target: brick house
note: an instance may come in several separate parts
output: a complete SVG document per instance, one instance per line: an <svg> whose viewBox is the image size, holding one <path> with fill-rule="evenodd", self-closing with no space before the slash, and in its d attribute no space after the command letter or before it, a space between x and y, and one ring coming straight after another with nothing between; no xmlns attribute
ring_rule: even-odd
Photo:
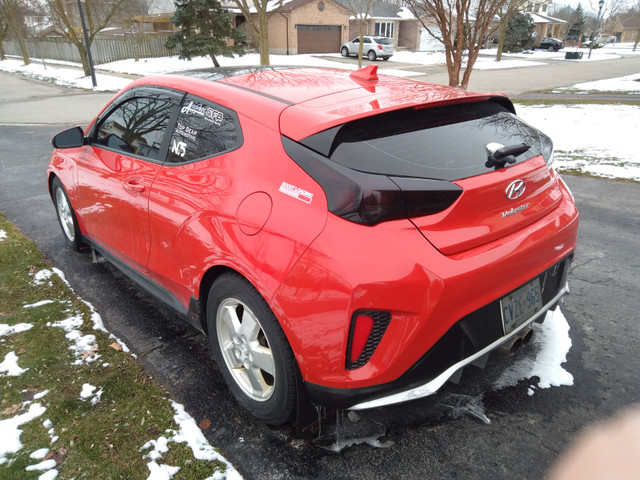
<svg viewBox="0 0 640 480"><path fill-rule="evenodd" d="M292 0L284 4L269 20L269 34L270 54L338 53L341 44L359 35L359 28L346 0ZM421 24L406 8L380 1L374 4L370 12L371 19L366 22L365 35L376 35L392 38L395 48L402 47L412 50L418 50L420 43ZM229 9L236 12L236 23L239 27L245 20L231 4L227 3Z"/></svg>
<svg viewBox="0 0 640 480"><path fill-rule="evenodd" d="M604 30L610 34L615 36L617 42L638 42L640 39L640 12L636 11L633 11L617 15L614 23Z"/></svg>

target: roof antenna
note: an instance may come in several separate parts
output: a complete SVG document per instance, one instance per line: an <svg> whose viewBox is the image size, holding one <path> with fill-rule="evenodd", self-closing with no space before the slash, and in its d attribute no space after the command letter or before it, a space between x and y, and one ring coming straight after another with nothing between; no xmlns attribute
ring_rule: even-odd
<svg viewBox="0 0 640 480"><path fill-rule="evenodd" d="M350 74L350 77L355 80L364 81L369 81L373 82L378 80L377 72L378 66L376 65L371 65L355 71Z"/></svg>

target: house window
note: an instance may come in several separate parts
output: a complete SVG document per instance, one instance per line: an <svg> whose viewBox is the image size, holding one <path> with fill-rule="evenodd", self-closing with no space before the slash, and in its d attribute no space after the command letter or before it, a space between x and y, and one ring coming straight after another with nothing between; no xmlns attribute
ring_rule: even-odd
<svg viewBox="0 0 640 480"><path fill-rule="evenodd" d="M375 22L375 36L381 36L390 38L394 38L394 22Z"/></svg>

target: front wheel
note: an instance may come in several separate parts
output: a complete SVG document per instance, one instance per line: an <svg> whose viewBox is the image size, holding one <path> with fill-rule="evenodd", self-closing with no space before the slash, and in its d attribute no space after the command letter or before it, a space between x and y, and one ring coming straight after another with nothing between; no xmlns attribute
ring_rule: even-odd
<svg viewBox="0 0 640 480"><path fill-rule="evenodd" d="M375 51L371 50L370 50L367 55L367 58L371 61L375 61L376 59L376 55Z"/></svg>
<svg viewBox="0 0 640 480"><path fill-rule="evenodd" d="M553 46L549 46L548 49L549 52L553 52L556 51L554 47Z"/></svg>
<svg viewBox="0 0 640 480"><path fill-rule="evenodd" d="M348 57L349 53L349 51L347 47L342 47L341 51L341 55L344 57Z"/></svg>
<svg viewBox="0 0 640 480"><path fill-rule="evenodd" d="M237 401L258 419L274 425L285 423L291 419L295 410L296 400L296 381L295 360L285 335L265 300L246 279L236 274L225 274L216 279L211 287L207 303L207 317L209 337L215 358L228 386Z"/></svg>
<svg viewBox="0 0 640 480"><path fill-rule="evenodd" d="M77 219L65 190L60 181L57 177L52 180L52 195L59 223L61 227L67 244L71 247L77 250L81 249L83 245Z"/></svg>

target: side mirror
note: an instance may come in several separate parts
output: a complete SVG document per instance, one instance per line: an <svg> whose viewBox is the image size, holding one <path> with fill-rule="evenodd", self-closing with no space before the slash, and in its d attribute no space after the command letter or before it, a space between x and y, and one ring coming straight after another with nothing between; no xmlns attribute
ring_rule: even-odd
<svg viewBox="0 0 640 480"><path fill-rule="evenodd" d="M74 127L63 131L57 134L51 139L51 143L54 148L72 148L79 147L84 145L84 130L80 127Z"/></svg>

